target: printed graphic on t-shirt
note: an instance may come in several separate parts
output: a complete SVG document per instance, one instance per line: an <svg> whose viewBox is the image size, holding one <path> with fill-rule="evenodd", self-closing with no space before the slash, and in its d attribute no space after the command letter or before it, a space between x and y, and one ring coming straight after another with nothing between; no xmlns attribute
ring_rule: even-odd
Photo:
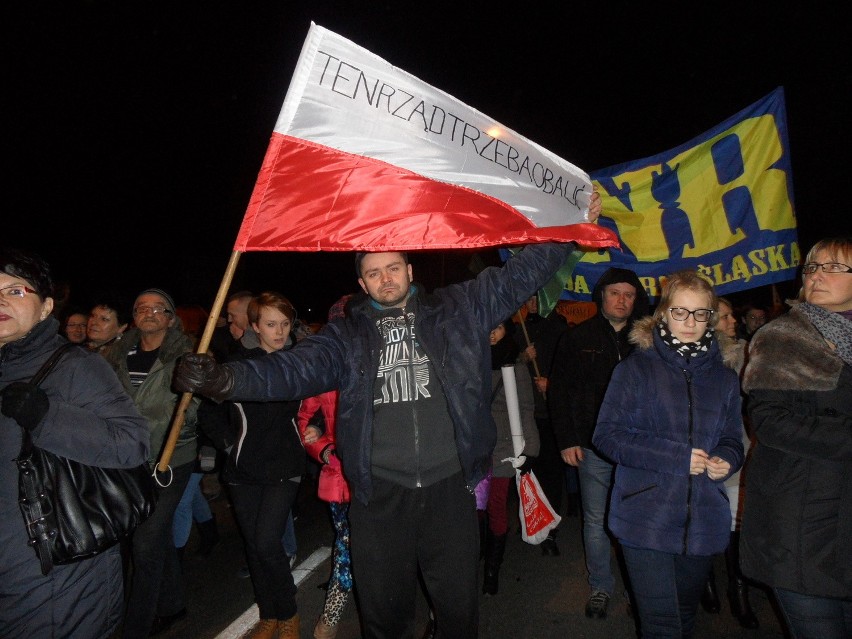
<svg viewBox="0 0 852 639"><path fill-rule="evenodd" d="M383 339L383 350L380 358L378 376L379 388L374 399L374 405L389 404L402 402L415 401L420 397L427 398L431 397L429 390L429 375L428 358L419 346L413 333L413 312L406 316L386 317L377 320L377 326Z"/></svg>

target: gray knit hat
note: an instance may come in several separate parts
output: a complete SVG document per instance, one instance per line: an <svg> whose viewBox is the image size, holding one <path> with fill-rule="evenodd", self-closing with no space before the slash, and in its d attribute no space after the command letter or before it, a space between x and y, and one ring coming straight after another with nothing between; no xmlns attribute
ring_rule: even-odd
<svg viewBox="0 0 852 639"><path fill-rule="evenodd" d="M155 294L161 297L165 300L167 308L174 314L176 312L176 308L173 299L168 293L161 289L157 288L149 288L140 292L136 297L134 301L134 309L136 305L136 301L143 295L148 294Z"/></svg>

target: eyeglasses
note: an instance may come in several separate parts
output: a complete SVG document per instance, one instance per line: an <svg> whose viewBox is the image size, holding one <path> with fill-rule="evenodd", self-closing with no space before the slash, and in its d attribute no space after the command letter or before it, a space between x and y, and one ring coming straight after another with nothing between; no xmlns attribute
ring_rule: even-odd
<svg viewBox="0 0 852 639"><path fill-rule="evenodd" d="M802 266L802 273L809 275L814 274L819 267L824 273L848 273L852 272L852 268L845 264L833 262L831 263L818 263L810 262L812 263L807 263Z"/></svg>
<svg viewBox="0 0 852 639"><path fill-rule="evenodd" d="M670 307L669 310L672 319L679 321L685 321L689 315L693 316L696 322L701 322L703 323L709 321L714 312L712 309L696 309L691 311L682 307Z"/></svg>
<svg viewBox="0 0 852 639"><path fill-rule="evenodd" d="M8 299L21 299L25 298L27 294L38 294L36 291L24 285L10 285L0 289L0 297Z"/></svg>
<svg viewBox="0 0 852 639"><path fill-rule="evenodd" d="M136 316L145 315L150 313L156 315L163 314L168 316L174 313L170 310L161 306L139 306L133 309L133 315Z"/></svg>
<svg viewBox="0 0 852 639"><path fill-rule="evenodd" d="M88 324L84 323L69 323L65 325L66 329L81 328L86 328Z"/></svg>

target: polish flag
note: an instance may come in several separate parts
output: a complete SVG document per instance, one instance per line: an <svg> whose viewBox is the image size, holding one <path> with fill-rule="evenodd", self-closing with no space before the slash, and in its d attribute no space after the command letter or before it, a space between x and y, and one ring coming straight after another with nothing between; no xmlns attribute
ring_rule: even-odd
<svg viewBox="0 0 852 639"><path fill-rule="evenodd" d="M312 24L307 36L235 244L234 251L372 251L471 248L571 240L588 249L618 246L617 236L608 229L585 222L592 185L585 172L447 94L423 82L337 34Z"/></svg>

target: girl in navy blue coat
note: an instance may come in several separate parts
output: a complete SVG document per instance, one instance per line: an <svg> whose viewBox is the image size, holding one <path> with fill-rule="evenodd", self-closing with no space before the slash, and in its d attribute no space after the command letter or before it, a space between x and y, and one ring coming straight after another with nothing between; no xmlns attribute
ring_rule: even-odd
<svg viewBox="0 0 852 639"><path fill-rule="evenodd" d="M715 327L717 300L711 284L695 272L682 271L667 277L655 314L636 323L629 338L638 348L615 369L600 411L593 441L598 450L617 464L608 520L609 528L621 543L634 597L642 637L691 637L701 594L715 554L723 552L729 541L731 515L723 481L742 466L743 456L740 389L737 375L723 360Z"/></svg>

